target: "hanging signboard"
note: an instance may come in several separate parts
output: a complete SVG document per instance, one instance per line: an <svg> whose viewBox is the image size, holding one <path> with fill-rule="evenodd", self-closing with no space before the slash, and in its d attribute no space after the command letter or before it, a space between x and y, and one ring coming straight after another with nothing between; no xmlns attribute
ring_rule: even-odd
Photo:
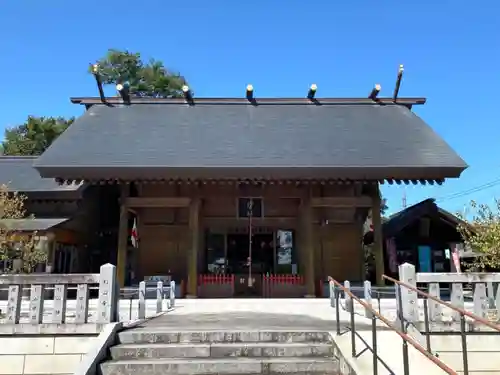
<svg viewBox="0 0 500 375"><path fill-rule="evenodd" d="M278 238L279 247L277 253L277 263L280 265L291 265L292 261L293 235L291 231L278 230L277 234Z"/></svg>

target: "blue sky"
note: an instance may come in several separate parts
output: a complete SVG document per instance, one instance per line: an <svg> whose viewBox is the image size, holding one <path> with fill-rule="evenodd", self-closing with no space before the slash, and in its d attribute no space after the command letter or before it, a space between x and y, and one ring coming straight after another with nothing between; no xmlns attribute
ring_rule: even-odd
<svg viewBox="0 0 500 375"><path fill-rule="evenodd" d="M500 86L500 2L491 0L475 2L457 0L383 1L282 0L169 2L156 0L137 2L127 1L3 0L0 14L0 70L3 74L0 92L0 127L4 128L23 122L28 115L65 116L82 114L82 108L70 104L69 96L97 96L95 84L86 67L112 47L142 53L143 57L163 60L168 67L185 75L197 96L243 96L246 84L253 83L257 96L303 96L311 82L318 84L318 96L343 97L365 97L376 82L382 84L382 95L391 95L399 63L405 65L405 73L400 96L424 96L429 99L426 105L415 109L471 166L458 180L451 180L439 187L382 187L391 211L399 211L405 191L408 205L428 197L442 198L442 206L452 211L461 210L471 198L490 204L494 197L500 197L500 115L497 109Z"/></svg>

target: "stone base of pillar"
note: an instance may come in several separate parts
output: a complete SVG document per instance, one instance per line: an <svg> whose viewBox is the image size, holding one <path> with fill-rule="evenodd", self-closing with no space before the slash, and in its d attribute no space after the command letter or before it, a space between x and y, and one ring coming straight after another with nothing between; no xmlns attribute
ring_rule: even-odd
<svg viewBox="0 0 500 375"><path fill-rule="evenodd" d="M199 298L195 295L186 295L186 299L194 299Z"/></svg>
<svg viewBox="0 0 500 375"><path fill-rule="evenodd" d="M306 294L308 295L303 296L306 298L316 298L316 295Z"/></svg>

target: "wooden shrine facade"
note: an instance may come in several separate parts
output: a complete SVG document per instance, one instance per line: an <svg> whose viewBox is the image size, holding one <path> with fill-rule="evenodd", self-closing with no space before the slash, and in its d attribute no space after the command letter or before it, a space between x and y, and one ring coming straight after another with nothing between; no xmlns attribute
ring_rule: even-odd
<svg viewBox="0 0 500 375"><path fill-rule="evenodd" d="M185 280L187 295L197 295L198 275L207 273L207 234L215 233L227 236L239 234L246 235L273 234L280 230L294 232L293 257L294 269L288 272L303 275L308 295L316 295L316 282L332 274L341 279L364 280L364 259L362 243L362 225L370 208L380 216L380 197L377 183L336 181L259 181L203 180L205 181L145 182L138 181L121 184L121 201L117 265L119 278L122 283L125 279L128 238L130 234L130 214L135 218L139 242L134 261L134 275L139 280L150 275L171 275L177 280ZM248 216L241 214L240 201L251 197L262 207L252 216L251 223ZM237 249L246 257L248 248ZM255 274L264 273L256 269Z"/></svg>
<svg viewBox="0 0 500 375"><path fill-rule="evenodd" d="M194 98L190 94L183 99L157 98L72 98L73 102L85 106L86 110L33 164L42 177L104 185L111 184L120 191L117 245L117 268L120 283L161 275L168 275L185 282L187 295L197 296L199 274L217 273L237 275L236 279L241 280L248 274L248 284L253 283L251 274L286 273L303 276L306 295L315 295L318 282L330 275L338 279L362 280L364 276L364 259L362 249L363 222L371 209L375 231L374 245L377 255L377 279L380 283L383 270L379 183L384 181L402 183L442 182L446 178L458 178L467 165L426 123L411 111L412 106L425 103L424 98L254 98ZM130 248L130 235L134 224L137 228L138 248Z"/></svg>

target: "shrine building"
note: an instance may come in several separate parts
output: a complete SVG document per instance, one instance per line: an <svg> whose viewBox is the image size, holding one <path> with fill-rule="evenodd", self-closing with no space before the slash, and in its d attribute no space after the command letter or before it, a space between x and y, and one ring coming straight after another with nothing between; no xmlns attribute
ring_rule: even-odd
<svg viewBox="0 0 500 375"><path fill-rule="evenodd" d="M458 178L467 165L434 130L412 111L413 107L425 104L425 98L317 98L313 96L302 98L196 98L188 96L173 99L83 97L70 99L87 110L33 163L42 178L56 179L62 184L85 184L87 193L81 198L92 200L94 209L87 223L86 234L92 229L97 234L80 249L117 265L120 284L133 284L146 278L167 275L182 284L187 296L227 296L251 293L273 295L266 283L273 277L298 285L287 296L313 296L321 294L321 283L329 275L338 280L362 281L365 277L363 245L363 225L369 212L372 216L377 281L381 282L384 266L380 209L381 205L380 184L442 184L446 178ZM214 286L203 289L205 282Z"/></svg>

